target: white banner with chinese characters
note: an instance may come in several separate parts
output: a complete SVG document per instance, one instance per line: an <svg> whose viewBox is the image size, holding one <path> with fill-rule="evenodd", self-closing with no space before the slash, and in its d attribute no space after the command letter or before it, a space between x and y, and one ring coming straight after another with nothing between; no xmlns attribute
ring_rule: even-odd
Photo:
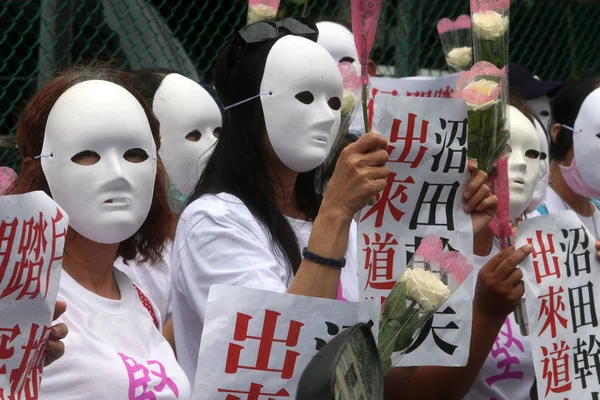
<svg viewBox="0 0 600 400"><path fill-rule="evenodd" d="M537 380L538 398L552 400L575 399L600 400L600 331L598 327L600 300L600 264L597 259L593 237L573 211L564 211L530 219L520 224L516 246L533 245L533 252L520 266L523 271L525 284L525 295L535 371Z"/></svg>
<svg viewBox="0 0 600 400"><path fill-rule="evenodd" d="M68 217L60 207L44 193L39 191L22 195L0 196L0 400L27 398L36 399L40 381L45 347L52 321L58 289L65 237L68 226Z"/></svg>
<svg viewBox="0 0 600 400"><path fill-rule="evenodd" d="M472 265L473 243L471 217L463 211L463 193L469 179L467 163L467 122L466 105L463 100L417 98L383 95L378 97L373 124L374 130L388 137L390 157L387 165L391 171L387 187L377 196L375 204L361 211L358 239L359 263L359 287L365 299L387 296L423 238L430 235L440 237L446 250L460 251ZM472 305L474 278L472 273L448 301L426 325L400 362L404 366L434 365L447 366L465 366L468 360L472 319Z"/></svg>
<svg viewBox="0 0 600 400"><path fill-rule="evenodd" d="M372 77L370 80L371 87L370 94L370 100L368 104L369 116L370 120L372 120L377 97L381 95L416 97L451 98L455 90L458 74L452 74L440 77L419 76L399 78L383 77ZM364 131L364 121L362 112L358 112L351 126L350 130Z"/></svg>
<svg viewBox="0 0 600 400"><path fill-rule="evenodd" d="M206 316L199 355L194 393L197 400L248 399L268 398L277 399L295 399L298 382L304 369L318 350L346 327L361 323L373 322L372 332L376 338L379 324L380 299L356 303L293 295L234 286L211 286L208 299Z"/></svg>

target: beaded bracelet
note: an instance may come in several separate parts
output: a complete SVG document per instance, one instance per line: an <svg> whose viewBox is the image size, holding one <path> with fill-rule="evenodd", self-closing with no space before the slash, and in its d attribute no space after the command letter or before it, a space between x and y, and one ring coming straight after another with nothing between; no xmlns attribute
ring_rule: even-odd
<svg viewBox="0 0 600 400"><path fill-rule="evenodd" d="M346 263L346 259L339 260L327 258L321 256L311 252L305 247L302 252L302 256L307 259L318 264L328 266L339 268L344 268Z"/></svg>

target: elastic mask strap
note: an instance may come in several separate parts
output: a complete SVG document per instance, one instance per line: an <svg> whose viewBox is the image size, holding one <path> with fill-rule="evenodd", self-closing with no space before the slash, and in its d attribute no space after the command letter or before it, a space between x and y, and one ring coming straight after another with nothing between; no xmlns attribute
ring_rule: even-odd
<svg viewBox="0 0 600 400"><path fill-rule="evenodd" d="M34 159L39 159L43 157L49 157L49 158L53 157L53 154L51 153L40 153L40 154L34 157Z"/></svg>
<svg viewBox="0 0 600 400"><path fill-rule="evenodd" d="M263 91L265 92L260 92L260 93L256 95L246 99L233 104L228 106L224 108L225 111L243 104L253 100L261 96L266 95L272 95L272 92L270 91Z"/></svg>

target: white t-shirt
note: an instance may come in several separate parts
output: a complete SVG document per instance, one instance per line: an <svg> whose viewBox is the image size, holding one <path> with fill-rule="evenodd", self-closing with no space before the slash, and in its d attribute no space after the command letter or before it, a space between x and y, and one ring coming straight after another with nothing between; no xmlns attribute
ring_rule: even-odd
<svg viewBox="0 0 600 400"><path fill-rule="evenodd" d="M533 384L535 377L532 355L531 344L529 338L521 335L519 327L514 318L513 312L507 318L490 353L465 399L466 400L528 400L530 396L530 390ZM474 256L474 274L477 274L482 267L499 251L499 243L495 241L490 255L484 257Z"/></svg>
<svg viewBox="0 0 600 400"><path fill-rule="evenodd" d="M142 303L130 279L116 268L114 272L121 295L121 300L113 300L101 297L80 286L66 271L62 271L58 299L67 303L67 310L58 321L68 324L69 332L64 340L65 355L43 370L39 400L65 400L98 399L123 400L127 399L188 400L192 398L189 381L176 360L173 350L155 326L149 312Z"/></svg>
<svg viewBox="0 0 600 400"><path fill-rule="evenodd" d="M257 221L243 202L233 195L222 193L217 195L205 195L195 201L184 210L178 223L172 256L173 284L173 320L178 359L193 387L208 294L211 286L217 284L235 285L279 292L286 292L293 278L283 255L272 247L267 229ZM341 298L350 301L358 301L358 283L356 226L353 222L346 257L347 263L341 274ZM295 232L301 249L307 245L312 223L288 218Z"/></svg>
<svg viewBox="0 0 600 400"><path fill-rule="evenodd" d="M172 275L170 264L172 242L168 242L163 253L163 261L156 265L141 264L133 261L131 261L126 265L121 258L117 259L114 264L116 268L128 275L131 280L149 297L158 309L162 326L166 324L171 314L171 303L172 287L171 283Z"/></svg>
<svg viewBox="0 0 600 400"><path fill-rule="evenodd" d="M545 199L542 206L546 208L548 214L556 213L561 211L572 210L572 208L562 200L556 192L550 188L546 193ZM600 239L600 213L594 204L594 212L592 216L588 217L584 217L578 214L578 217L590 232L597 240ZM527 215L532 218L541 214L537 210Z"/></svg>

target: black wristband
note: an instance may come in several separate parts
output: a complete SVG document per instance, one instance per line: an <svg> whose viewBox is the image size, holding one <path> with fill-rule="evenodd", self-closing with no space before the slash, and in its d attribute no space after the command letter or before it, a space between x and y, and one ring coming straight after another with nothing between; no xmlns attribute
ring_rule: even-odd
<svg viewBox="0 0 600 400"><path fill-rule="evenodd" d="M307 259L318 264L328 266L339 268L344 268L346 263L346 259L339 260L327 258L321 256L311 252L305 247L302 252L302 256Z"/></svg>

